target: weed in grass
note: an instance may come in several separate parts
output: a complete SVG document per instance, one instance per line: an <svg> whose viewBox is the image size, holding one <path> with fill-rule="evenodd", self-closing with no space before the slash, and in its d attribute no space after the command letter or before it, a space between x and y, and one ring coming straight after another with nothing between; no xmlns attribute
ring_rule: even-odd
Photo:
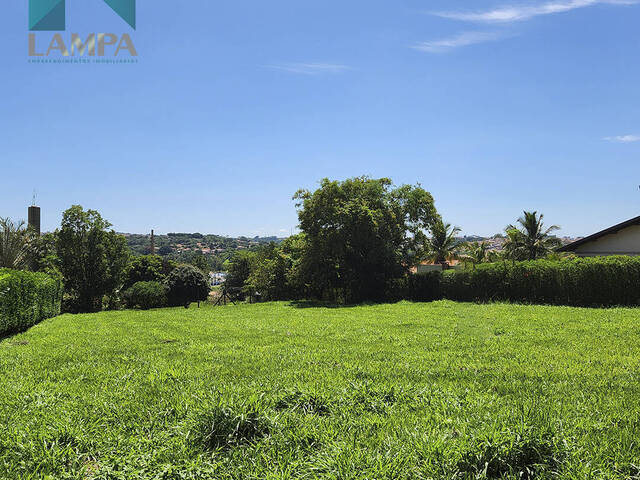
<svg viewBox="0 0 640 480"><path fill-rule="evenodd" d="M349 402L357 409L376 414L383 415L388 414L388 409L396 404L402 397L406 397L406 394L397 390L395 386L388 388L376 385L372 382L364 383L352 383L349 395Z"/></svg>
<svg viewBox="0 0 640 480"><path fill-rule="evenodd" d="M252 407L238 408L238 409L226 406L217 406L198 417L195 439L207 450L224 450L244 445L249 445L269 435L272 426L270 420L260 412Z"/></svg>
<svg viewBox="0 0 640 480"><path fill-rule="evenodd" d="M470 474L492 479L502 478L506 475L514 476L523 479L534 479L542 472L548 472L556 470L561 462L562 451L558 450L552 436L548 433L539 433L530 428L526 428L516 432L510 431L489 433L473 440L457 463L457 471L464 474Z"/></svg>
<svg viewBox="0 0 640 480"><path fill-rule="evenodd" d="M276 410L284 410L286 409L308 415L313 415L324 416L329 415L331 410L330 403L328 400L316 394L306 394L299 391L294 391L294 392L287 394L276 402L275 406Z"/></svg>

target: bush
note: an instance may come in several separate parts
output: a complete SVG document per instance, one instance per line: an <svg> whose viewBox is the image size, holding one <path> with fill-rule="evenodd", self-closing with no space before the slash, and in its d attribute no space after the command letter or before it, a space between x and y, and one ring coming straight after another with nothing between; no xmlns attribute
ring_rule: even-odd
<svg viewBox="0 0 640 480"><path fill-rule="evenodd" d="M43 320L60 314L61 302L63 289L61 279L41 273L37 273L0 269L0 336L25 330Z"/></svg>
<svg viewBox="0 0 640 480"><path fill-rule="evenodd" d="M162 283L150 281L152 282L136 282L132 287L125 291L124 298L129 308L134 308L138 307L144 310L166 306L167 300L166 288Z"/></svg>
<svg viewBox="0 0 640 480"><path fill-rule="evenodd" d="M206 300L210 291L208 280L204 274L197 268L191 265L180 265L172 271L165 281L165 285L169 291L167 293L169 305L174 306L183 306L188 309L190 302L198 302Z"/></svg>
<svg viewBox="0 0 640 480"><path fill-rule="evenodd" d="M562 260L538 260L512 263L508 262L479 265L474 270L447 271L426 276L419 275L410 277L405 298L413 300L423 300L442 298L459 301L475 301L479 302L502 301L525 303L563 305L589 307L634 306L640 305L640 258L620 256L606 257L582 258Z"/></svg>
<svg viewBox="0 0 640 480"><path fill-rule="evenodd" d="M125 271L125 277L123 289L127 290L138 282L162 282L166 277L176 266L174 262L155 255L145 255L143 256L135 257L130 260Z"/></svg>

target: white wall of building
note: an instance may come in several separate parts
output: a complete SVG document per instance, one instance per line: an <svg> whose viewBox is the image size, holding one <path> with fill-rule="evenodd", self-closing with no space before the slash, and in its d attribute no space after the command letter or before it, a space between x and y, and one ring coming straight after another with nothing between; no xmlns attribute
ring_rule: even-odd
<svg viewBox="0 0 640 480"><path fill-rule="evenodd" d="M575 250L575 254L579 256L596 256L619 255L640 255L640 225L635 225L622 229L617 233L609 234L600 238L581 245Z"/></svg>

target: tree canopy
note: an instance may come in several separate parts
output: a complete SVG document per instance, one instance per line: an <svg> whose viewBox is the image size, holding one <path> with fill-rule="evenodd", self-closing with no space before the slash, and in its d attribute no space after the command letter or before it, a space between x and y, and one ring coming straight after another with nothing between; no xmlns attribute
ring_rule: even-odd
<svg viewBox="0 0 640 480"><path fill-rule="evenodd" d="M389 280L402 276L408 268L418 263L426 255L427 243L427 233L439 218L431 195L419 186L404 185L395 188L389 178L373 179L366 177L358 177L342 181L322 180L316 191L300 190L295 194L301 231L305 234L305 247L300 266L301 279L314 297L349 302L383 299L386 285Z"/></svg>
<svg viewBox="0 0 640 480"><path fill-rule="evenodd" d="M555 231L559 230L560 227L553 225L546 228L543 221L544 215L533 212L524 211L523 216L518 218L517 222L517 226L510 224L505 229L507 236L507 240L504 247L507 256L513 260L533 260L542 258L551 253L562 244L556 236L550 235Z"/></svg>
<svg viewBox="0 0 640 480"><path fill-rule="evenodd" d="M64 278L65 290L73 299L77 310L83 312L99 311L102 306L103 296L113 294L122 284L129 256L125 238L110 230L111 224L102 218L96 210L84 210L78 204L64 211L61 225L56 241L56 248L61 272Z"/></svg>

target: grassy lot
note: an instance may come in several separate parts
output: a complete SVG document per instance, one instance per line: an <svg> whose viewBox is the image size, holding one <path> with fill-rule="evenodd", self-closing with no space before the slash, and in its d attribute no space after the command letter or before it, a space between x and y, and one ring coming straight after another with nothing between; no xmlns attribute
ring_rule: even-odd
<svg viewBox="0 0 640 480"><path fill-rule="evenodd" d="M56 479L350 478L387 479L521 478L640 479L640 311L632 309L601 310L439 302L339 308L301 308L283 303L115 313L57 317L0 343L0 479L47 478Z"/></svg>

